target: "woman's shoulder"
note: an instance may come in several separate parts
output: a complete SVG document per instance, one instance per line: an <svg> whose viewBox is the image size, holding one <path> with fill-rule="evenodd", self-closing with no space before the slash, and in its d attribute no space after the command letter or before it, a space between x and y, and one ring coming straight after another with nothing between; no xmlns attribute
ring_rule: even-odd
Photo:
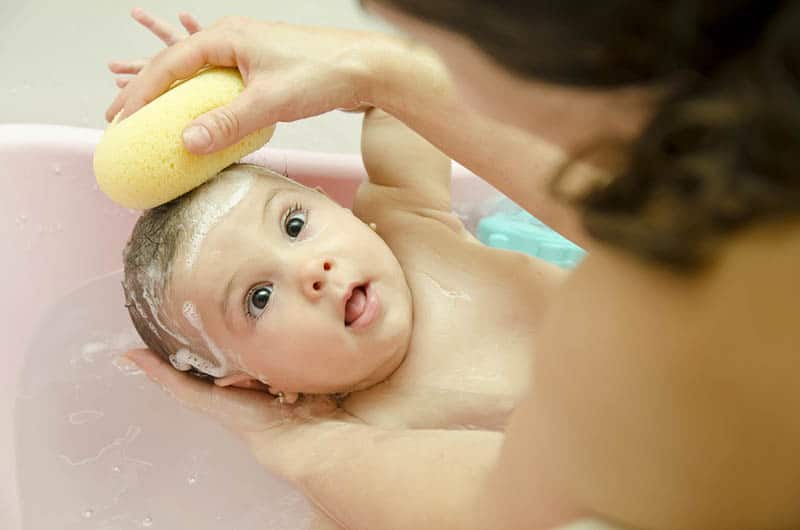
<svg viewBox="0 0 800 530"><path fill-rule="evenodd" d="M672 271L617 249L599 248L565 283L541 333L532 393L524 405L534 413L515 427L537 445L535 451L584 506L642 526L711 527L721 504L731 507L728 527L775 527L778 521L799 520L794 479L786 470L800 466L795 448L800 444L800 391L798 365L800 283L796 279L800 257L800 223L758 224L728 239L704 269L691 273ZM754 484L763 495L752 496ZM620 488L606 488L612 482Z"/></svg>

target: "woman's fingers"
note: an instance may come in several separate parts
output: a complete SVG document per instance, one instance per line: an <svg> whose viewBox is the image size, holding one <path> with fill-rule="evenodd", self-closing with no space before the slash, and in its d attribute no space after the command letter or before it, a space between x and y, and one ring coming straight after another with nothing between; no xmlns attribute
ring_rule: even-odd
<svg viewBox="0 0 800 530"><path fill-rule="evenodd" d="M243 436L275 427L296 418L291 407L282 405L272 396L266 392L229 387L219 387L206 381L178 371L167 362L151 351L146 349L128 351L125 356L133 362L153 380L161 385L164 390L184 406L203 412Z"/></svg>
<svg viewBox="0 0 800 530"><path fill-rule="evenodd" d="M182 32L170 24L148 13L141 8L136 7L132 10L131 15L137 22L149 30L168 46L171 46L183 38Z"/></svg>
<svg viewBox="0 0 800 530"><path fill-rule="evenodd" d="M126 352L125 356L133 362L154 381L161 384L162 388L182 403L192 408L200 409L208 408L209 392L213 386L206 382L178 371L162 358L148 349L139 349Z"/></svg>
<svg viewBox="0 0 800 530"><path fill-rule="evenodd" d="M203 31L194 34L161 51L140 71L138 76L122 90L106 111L106 118L109 122L122 110L121 119L125 118L166 91L174 81L187 78L208 64L232 67L237 67L236 55L229 40L211 36Z"/></svg>
<svg viewBox="0 0 800 530"><path fill-rule="evenodd" d="M209 28L192 34L160 52L119 93L106 112L106 120L124 119L166 91L176 81L188 78L207 65L238 68L246 87L240 96L229 105L197 118L185 133L184 141L189 151L196 153L210 153L234 144L248 134L281 121L292 121L317 115L340 107L354 108L359 106L357 78L348 62L343 59L342 49L361 48L368 37L362 33L259 22L239 17L225 17ZM196 21L182 15L182 23L190 31L195 29Z"/></svg>
<svg viewBox="0 0 800 530"><path fill-rule="evenodd" d="M170 24L156 17L137 7L132 10L131 15L134 19L153 33L169 47L174 45L185 38L182 32ZM140 59L132 61L112 61L108 66L110 71L117 74L127 74L138 75L150 61L150 59ZM180 23L189 35L197 33L202 29L198 21L190 13L183 12L179 14ZM105 115L108 122L121 110L121 103L126 96L124 92L120 92ZM116 80L117 87L123 89L131 83L132 78L121 78ZM125 117L136 110L134 109L120 117Z"/></svg>
<svg viewBox="0 0 800 530"><path fill-rule="evenodd" d="M245 439L251 441L268 430L313 420L332 417L338 410L335 402L326 396L308 396L291 405L282 403L269 393L259 390L249 390L232 387L221 387L177 370L169 363L148 349L137 349L126 352L125 356L137 365L150 378L161 385L164 390L183 405L202 412L210 416Z"/></svg>
<svg viewBox="0 0 800 530"><path fill-rule="evenodd" d="M268 93L257 83L248 84L241 94L228 105L220 107L200 116L187 126L183 134L184 143L188 151L198 154L214 152L234 144L249 134L270 124L274 124L277 120L271 113L277 106L274 101L267 101Z"/></svg>
<svg viewBox="0 0 800 530"><path fill-rule="evenodd" d="M149 59L141 59L129 61L113 61L107 65L111 72L117 74L132 74L134 75L139 73L149 61Z"/></svg>
<svg viewBox="0 0 800 530"><path fill-rule="evenodd" d="M186 12L181 12L178 16L181 23L186 30L190 34L194 34L202 29L198 21L190 14Z"/></svg>

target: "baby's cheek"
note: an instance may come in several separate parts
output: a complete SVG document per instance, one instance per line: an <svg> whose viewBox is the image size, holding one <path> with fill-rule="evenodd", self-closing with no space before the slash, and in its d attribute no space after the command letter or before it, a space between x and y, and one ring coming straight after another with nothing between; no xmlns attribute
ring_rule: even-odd
<svg viewBox="0 0 800 530"><path fill-rule="evenodd" d="M329 220L321 218L321 216L315 216L317 217L310 218L308 224L306 225L297 240L301 242L314 240L322 236L326 236L326 232L330 231L331 224Z"/></svg>
<svg viewBox="0 0 800 530"><path fill-rule="evenodd" d="M264 384L269 384L270 379L268 374L271 372L263 359L258 356L248 355L240 355L238 363L239 369L258 381Z"/></svg>
<svg viewBox="0 0 800 530"><path fill-rule="evenodd" d="M248 372L249 374L249 371L245 369L245 356L241 355L238 348L225 348L227 358L232 368Z"/></svg>

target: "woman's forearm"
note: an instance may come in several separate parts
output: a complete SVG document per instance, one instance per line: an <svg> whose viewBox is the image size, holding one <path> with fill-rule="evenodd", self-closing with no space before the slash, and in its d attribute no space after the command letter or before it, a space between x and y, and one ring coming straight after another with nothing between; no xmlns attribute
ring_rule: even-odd
<svg viewBox="0 0 800 530"><path fill-rule="evenodd" d="M343 527L353 530L386 530L416 528L445 528L455 530L503 529L502 521L495 515L500 511L485 491L489 476L499 455L503 440L502 433L482 431L410 430L386 430L358 424L339 422L324 422L294 427L281 439L280 450L273 445L264 447L259 459L286 476L331 518Z"/></svg>
<svg viewBox="0 0 800 530"><path fill-rule="evenodd" d="M367 58L367 67L361 70L361 94L367 103L383 109L401 120L453 159L480 176L552 227L576 243L586 246L589 242L575 209L553 198L548 189L549 182L566 158L561 149L514 127L503 124L475 112L464 105L438 57L424 48L396 39L387 39L369 51L360 50ZM594 171L589 167L581 165L579 171Z"/></svg>

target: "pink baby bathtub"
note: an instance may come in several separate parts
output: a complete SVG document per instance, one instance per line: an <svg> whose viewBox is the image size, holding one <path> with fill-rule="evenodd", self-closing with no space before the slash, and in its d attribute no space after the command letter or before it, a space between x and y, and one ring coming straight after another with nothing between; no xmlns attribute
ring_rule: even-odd
<svg viewBox="0 0 800 530"><path fill-rule="evenodd" d="M0 476L0 528L11 530L184 528L295 529L307 527L311 511L303 497L284 483L262 471L234 437L205 418L181 408L140 373L118 362L117 354L140 343L127 319L119 286L122 248L138 214L111 203L96 187L92 171L92 153L102 131L53 125L0 125L0 230L3 244L0 315L3 341L0 380L0 468L7 471ZM320 185L340 203L348 205L365 172L358 155L332 155L265 148L247 158L310 185ZM462 168L454 168L453 194L457 212L469 223L477 219L497 192Z"/></svg>

